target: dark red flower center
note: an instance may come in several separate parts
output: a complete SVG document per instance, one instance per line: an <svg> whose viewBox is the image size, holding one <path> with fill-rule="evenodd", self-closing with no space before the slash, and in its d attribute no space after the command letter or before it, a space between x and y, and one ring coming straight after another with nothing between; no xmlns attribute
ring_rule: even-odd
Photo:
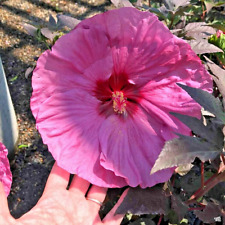
<svg viewBox="0 0 225 225"><path fill-rule="evenodd" d="M99 108L100 112L108 116L113 113L115 113L118 115L123 115L125 118L128 114L132 116L135 112L137 108L137 103L139 102L140 98L140 94L138 89L136 85L128 80L128 76L125 74L117 75L113 74L108 80L103 81L101 80L96 83L96 87L94 91L96 98L101 101Z"/></svg>

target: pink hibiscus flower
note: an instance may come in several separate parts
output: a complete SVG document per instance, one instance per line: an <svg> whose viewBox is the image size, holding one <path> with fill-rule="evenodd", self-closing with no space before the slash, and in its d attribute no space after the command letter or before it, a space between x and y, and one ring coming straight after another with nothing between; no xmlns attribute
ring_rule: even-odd
<svg viewBox="0 0 225 225"><path fill-rule="evenodd" d="M6 195L8 196L8 195L10 191L12 180L12 176L9 163L7 156L8 155L8 151L4 145L0 142L0 182L4 183L3 184Z"/></svg>
<svg viewBox="0 0 225 225"><path fill-rule="evenodd" d="M70 172L74 173L96 185L107 187L121 187L126 185L135 186L139 185L144 188L168 180L173 173L173 169L166 169L150 175L151 170L165 142L176 137L175 133L190 134L190 130L169 113L170 111L200 117L200 106L192 100L189 95L178 86L177 82L211 91L212 84L211 79L198 58L187 43L171 34L169 30L158 20L156 16L148 12L141 12L133 8L121 8L103 13L83 21L73 30L59 39L51 50L46 51L39 59L32 79L33 91L31 102L31 108L36 119L37 127L53 156L61 167Z"/></svg>

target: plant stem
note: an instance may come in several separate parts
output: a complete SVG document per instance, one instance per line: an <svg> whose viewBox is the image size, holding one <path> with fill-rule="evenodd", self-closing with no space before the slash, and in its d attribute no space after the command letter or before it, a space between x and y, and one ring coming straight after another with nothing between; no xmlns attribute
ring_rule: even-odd
<svg viewBox="0 0 225 225"><path fill-rule="evenodd" d="M206 207L204 206L200 207L194 207L196 208L192 207L187 210L191 211L198 210L202 210Z"/></svg>
<svg viewBox="0 0 225 225"><path fill-rule="evenodd" d="M201 162L201 188L204 189L204 164L205 163Z"/></svg>
<svg viewBox="0 0 225 225"><path fill-rule="evenodd" d="M222 155L220 155L223 163L225 166L225 157L223 153L220 154Z"/></svg>
<svg viewBox="0 0 225 225"><path fill-rule="evenodd" d="M169 29L171 29L174 21L174 16L175 18L174 14L172 14L171 23L170 21Z"/></svg>
<svg viewBox="0 0 225 225"><path fill-rule="evenodd" d="M186 203L189 205L190 204L196 202L196 200L202 196L206 193L212 188L219 183L223 181L225 181L225 172L223 172L219 174L215 174L205 182L204 187L203 189L202 187L195 192Z"/></svg>
<svg viewBox="0 0 225 225"><path fill-rule="evenodd" d="M161 214L158 222L157 225L160 225L163 217L165 215Z"/></svg>
<svg viewBox="0 0 225 225"><path fill-rule="evenodd" d="M201 1L202 10L202 14L201 18L204 22L205 19L205 16L206 10L205 10L203 1Z"/></svg>

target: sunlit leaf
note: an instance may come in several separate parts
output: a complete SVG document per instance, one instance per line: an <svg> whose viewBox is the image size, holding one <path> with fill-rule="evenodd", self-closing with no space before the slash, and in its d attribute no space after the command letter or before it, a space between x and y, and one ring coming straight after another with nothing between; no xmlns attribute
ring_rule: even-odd
<svg viewBox="0 0 225 225"><path fill-rule="evenodd" d="M56 34L56 33L47 28L42 28L41 31L42 35L51 40L53 40Z"/></svg>
<svg viewBox="0 0 225 225"><path fill-rule="evenodd" d="M212 2L210 2L204 1L204 5L205 3L207 13L209 13L209 12L216 4Z"/></svg>
<svg viewBox="0 0 225 225"><path fill-rule="evenodd" d="M206 64L208 68L209 69L210 69L213 75L213 79L217 85L218 88L220 92L224 99L225 97L225 70L224 70L209 59L210 58L205 57L206 61L207 61Z"/></svg>
<svg viewBox="0 0 225 225"><path fill-rule="evenodd" d="M154 186L154 187L143 189L139 187L135 188L130 188L126 196L121 204L116 211L116 214L123 214L128 212L136 215L149 214L166 214L166 213L169 208L169 200L164 191L162 188Z"/></svg>
<svg viewBox="0 0 225 225"><path fill-rule="evenodd" d="M191 37L197 40L203 38L207 38L211 35L216 33L216 29L213 28L209 26L207 26L207 23L203 22L195 22L187 24L184 30L185 34L185 36L190 37Z"/></svg>
<svg viewBox="0 0 225 225"><path fill-rule="evenodd" d="M76 26L76 25L81 21L77 19L70 16L58 14L57 17L59 25L60 26L65 26L71 29L75 28Z"/></svg>
<svg viewBox="0 0 225 225"><path fill-rule="evenodd" d="M180 7L184 7L190 4L190 0L163 0L163 2L166 7L167 8L172 11L174 11L178 9Z"/></svg>
<svg viewBox="0 0 225 225"><path fill-rule="evenodd" d="M34 68L32 67L31 67L27 68L27 70L25 72L25 78L28 79L29 75L33 72Z"/></svg>
<svg viewBox="0 0 225 225"><path fill-rule="evenodd" d="M168 141L167 141L162 150L151 171L151 175L152 174L160 170L186 164L193 162L196 157L198 157L202 162L206 161L210 159L214 159L217 155L221 153L220 149L219 149L208 142L204 141L200 138L188 136L186 136L178 135L181 137Z"/></svg>
<svg viewBox="0 0 225 225"><path fill-rule="evenodd" d="M126 7L134 7L129 0L111 0L111 1L117 8Z"/></svg>
<svg viewBox="0 0 225 225"><path fill-rule="evenodd" d="M177 173L181 176L183 176L187 174L191 169L193 166L192 164L183 164L185 165L181 165L176 168L175 171Z"/></svg>
<svg viewBox="0 0 225 225"><path fill-rule="evenodd" d="M212 95L206 91L200 90L202 89L195 88L180 84L177 83L177 85L181 87L183 89L198 103L206 110L212 113L220 120L224 123L225 123L225 113L223 112L223 108L221 103L219 99L216 98Z"/></svg>
<svg viewBox="0 0 225 225"><path fill-rule="evenodd" d="M200 39L202 40L191 40L187 42L190 44L190 45L193 51L197 54L213 53L220 52L224 52L221 49L216 46L212 44L208 43L208 41L204 39Z"/></svg>
<svg viewBox="0 0 225 225"><path fill-rule="evenodd" d="M34 36L36 36L37 32L37 28L34 26L30 24L24 23L23 26L29 35Z"/></svg>

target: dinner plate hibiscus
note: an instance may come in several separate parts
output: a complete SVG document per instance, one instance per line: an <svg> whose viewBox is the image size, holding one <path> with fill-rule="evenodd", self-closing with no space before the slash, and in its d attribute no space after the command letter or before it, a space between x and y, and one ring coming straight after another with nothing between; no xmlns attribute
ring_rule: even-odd
<svg viewBox="0 0 225 225"><path fill-rule="evenodd" d="M2 182L4 189L5 192L8 197L8 193L9 194L12 182L12 175L11 173L9 161L7 157L8 153L8 151L4 145L0 142L0 182Z"/></svg>
<svg viewBox="0 0 225 225"><path fill-rule="evenodd" d="M37 127L54 158L62 168L83 178L96 185L106 187L120 187L128 185L133 187L139 185L143 188L152 186L169 179L173 172L173 168L159 171L151 176L150 172L165 142L176 137L175 133L190 134L190 130L168 112L175 112L200 117L200 106L190 98L190 96L175 83L180 83L210 91L212 86L211 78L202 65L200 60L185 41L171 34L165 25L159 21L156 16L148 12L142 12L134 8L122 8L105 12L80 22L78 26L69 33L61 37L52 48L41 55L34 71L32 80L33 92L31 100L31 106Z"/></svg>

